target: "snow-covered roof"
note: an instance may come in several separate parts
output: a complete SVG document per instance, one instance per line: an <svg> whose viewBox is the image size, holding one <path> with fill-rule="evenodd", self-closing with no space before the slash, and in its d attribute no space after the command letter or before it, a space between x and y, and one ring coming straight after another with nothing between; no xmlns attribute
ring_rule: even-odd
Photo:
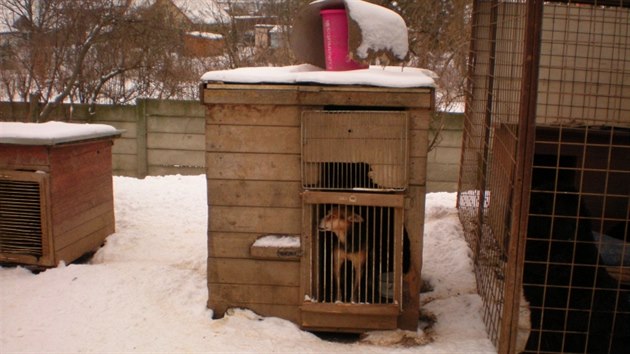
<svg viewBox="0 0 630 354"><path fill-rule="evenodd" d="M230 22L230 15L220 6L216 0L167 0L177 7L190 21L196 24L205 24L228 23ZM131 7L133 8L153 6L158 0L132 0Z"/></svg>
<svg viewBox="0 0 630 354"><path fill-rule="evenodd" d="M197 37L212 40L216 40L223 39L223 35L215 33L208 32L192 31L191 32L187 32L187 34L193 37Z"/></svg>
<svg viewBox="0 0 630 354"><path fill-rule="evenodd" d="M202 24L225 23L229 23L230 17L218 4L215 0L171 0L193 23Z"/></svg>
<svg viewBox="0 0 630 354"><path fill-rule="evenodd" d="M316 66L308 64L280 67L247 67L228 70L211 71L206 73L201 77L201 81L208 82L251 83L269 83L284 84L315 83L337 85L360 85L401 88L420 87L435 87L435 80L437 76L430 70L408 67L389 66L385 67L379 66L371 66L367 69L344 71L326 71Z"/></svg>
<svg viewBox="0 0 630 354"><path fill-rule="evenodd" d="M101 124L85 124L52 121L44 123L0 122L0 144L39 145L51 145L91 139L109 137L120 135L122 132L109 125Z"/></svg>

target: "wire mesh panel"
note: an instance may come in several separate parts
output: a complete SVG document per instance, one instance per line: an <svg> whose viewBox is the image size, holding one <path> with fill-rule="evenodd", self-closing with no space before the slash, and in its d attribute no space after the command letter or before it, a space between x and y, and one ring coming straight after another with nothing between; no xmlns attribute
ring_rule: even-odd
<svg viewBox="0 0 630 354"><path fill-rule="evenodd" d="M484 318L491 340L500 348L502 326L509 325L509 319L504 323L504 304L513 299L506 299L505 284L511 238L509 221L514 215L512 204L518 140L518 129L519 107L522 97L521 90L524 43L524 31L526 20L526 5L524 1L516 1L507 3L495 1L475 1L473 20L471 67L467 100L458 205L461 220L465 230L465 234L475 256L478 290L484 301Z"/></svg>
<svg viewBox="0 0 630 354"><path fill-rule="evenodd" d="M630 281L630 245L628 237L628 217L630 213L630 160L622 155L630 154L630 130L617 128L542 127L538 129L533 171L528 234L523 281L525 295L530 300L532 315L532 332L528 349L535 351L606 353L626 351L630 342Z"/></svg>
<svg viewBox="0 0 630 354"><path fill-rule="evenodd" d="M536 120L537 124L593 125L601 124L627 126L630 113L630 27L630 3L626 1L606 1L607 5L625 5L627 8L619 7L549 3L544 7L541 38L541 46L538 88L538 111Z"/></svg>
<svg viewBox="0 0 630 354"><path fill-rule="evenodd" d="M401 111L305 111L302 116L302 180L304 189L320 190L404 191L408 184L408 113Z"/></svg>
<svg viewBox="0 0 630 354"><path fill-rule="evenodd" d="M479 292L484 300L484 318L491 338L501 353L525 350L529 352L625 352L630 345L630 330L627 257L630 210L630 197L628 167L630 112L630 1L531 2L519 1L474 1L470 70L458 202L460 217L469 243L474 251ZM523 318L531 322L519 337L516 333ZM521 280L527 302L520 300ZM526 309L530 307L519 317L519 305Z"/></svg>

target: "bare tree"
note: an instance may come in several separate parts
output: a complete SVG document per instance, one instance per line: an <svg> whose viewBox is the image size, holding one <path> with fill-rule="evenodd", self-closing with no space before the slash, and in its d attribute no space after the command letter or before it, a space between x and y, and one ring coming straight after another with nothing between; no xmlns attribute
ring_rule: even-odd
<svg viewBox="0 0 630 354"><path fill-rule="evenodd" d="M182 54L184 34L191 29L177 8L162 5L168 2L149 1L135 2L131 0L3 0L0 6L3 21L15 29L16 35L9 48L14 54L11 59L11 65L2 65L8 75L3 74L2 85L7 91L6 96L19 95L23 101L35 99L44 103L38 119L45 120L52 110L62 102L76 102L93 104L97 102L126 103L140 96L159 98L192 98L201 70L197 61Z"/></svg>
<svg viewBox="0 0 630 354"><path fill-rule="evenodd" d="M218 23L197 30L220 33L224 41L223 53L214 57L193 57L186 55L182 43L193 25L181 19L181 1L175 9L174 2L152 0L1 0L0 5L0 21L15 31L10 40L1 43L0 68L2 72L0 95L27 100L37 99L44 104L39 119L44 120L51 110L61 102L102 103L124 104L140 97L188 99L196 97L198 80L204 71L248 66L296 64L289 44L290 27L297 14L311 0L262 0L246 3L235 0L217 0L219 7L205 3L205 7L213 7ZM407 23L412 55L406 65L431 69L438 74L438 106L446 110L462 101L469 43L471 0L448 0L426 1L404 0L368 0L399 12ZM280 45L266 48L254 48L253 31L256 23L275 25L282 30L277 33Z"/></svg>
<svg viewBox="0 0 630 354"><path fill-rule="evenodd" d="M93 104L99 101L107 100L111 103L126 103L140 96L160 97L161 94L170 97L177 89L172 87L171 82L183 77L179 64L178 55L182 50L182 39L186 28L177 27L172 14L168 9L158 6L128 9L109 34L107 41L95 44L91 52L88 64L91 72L85 73L77 90L77 96L84 102Z"/></svg>
<svg viewBox="0 0 630 354"><path fill-rule="evenodd" d="M449 110L463 102L471 28L472 0L448 0L426 1L404 0L381 0L380 4L400 13L407 23L412 56L408 65L430 69L438 75L438 107L444 110Z"/></svg>
<svg viewBox="0 0 630 354"><path fill-rule="evenodd" d="M44 120L54 108L71 95L81 80L86 61L92 48L98 43L105 42L125 13L125 4L117 0L5 0L1 5L5 14L9 14L14 26L18 27L20 35L16 40L16 53L15 62L23 70L18 70L21 84L18 88L21 96L25 99L36 93L45 104L38 118Z"/></svg>
<svg viewBox="0 0 630 354"><path fill-rule="evenodd" d="M299 11L312 0L266 0L261 2L260 10L266 17L271 18L276 26L274 35L278 42L276 46L270 46L266 48L258 48L255 53L257 65L286 65L295 64L296 60L291 48L289 39L293 22Z"/></svg>

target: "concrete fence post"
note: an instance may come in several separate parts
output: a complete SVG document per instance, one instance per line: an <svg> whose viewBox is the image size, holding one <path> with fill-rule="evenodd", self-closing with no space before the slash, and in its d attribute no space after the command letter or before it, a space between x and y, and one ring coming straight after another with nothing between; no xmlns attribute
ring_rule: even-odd
<svg viewBox="0 0 630 354"><path fill-rule="evenodd" d="M148 158L147 135L147 99L136 99L136 114L137 134L136 138L137 146L137 178L145 178L148 174Z"/></svg>

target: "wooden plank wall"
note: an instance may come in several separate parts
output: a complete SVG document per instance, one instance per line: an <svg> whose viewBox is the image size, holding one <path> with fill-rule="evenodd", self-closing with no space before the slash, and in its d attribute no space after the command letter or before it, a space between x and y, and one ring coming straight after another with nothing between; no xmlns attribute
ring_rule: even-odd
<svg viewBox="0 0 630 354"><path fill-rule="evenodd" d="M83 255L85 252L97 249L102 245L106 237L115 231L114 205L113 196L111 148L111 138L97 141L57 146L50 149L50 180L51 226L54 237L55 261L58 262L62 260L68 263Z"/></svg>
<svg viewBox="0 0 630 354"><path fill-rule="evenodd" d="M258 260L250 257L250 247L257 237L267 234L280 235L299 235L301 231L300 168L300 135L299 108L294 106L250 105L214 105L209 107L206 129L207 141L207 169L209 214L209 256L208 273L210 293L209 305L219 317L230 306L246 306L263 315L279 316L297 322L300 284L300 260Z"/></svg>

